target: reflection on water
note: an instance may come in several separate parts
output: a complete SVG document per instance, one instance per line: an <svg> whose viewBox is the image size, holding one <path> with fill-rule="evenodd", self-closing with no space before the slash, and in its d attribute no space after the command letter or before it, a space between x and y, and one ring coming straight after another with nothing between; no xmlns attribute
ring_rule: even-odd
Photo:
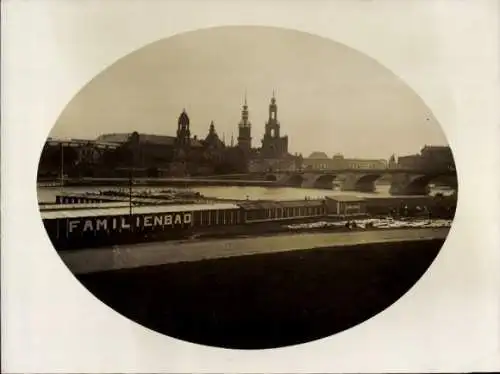
<svg viewBox="0 0 500 374"><path fill-rule="evenodd" d="M211 186L203 187L193 187L192 190L199 192L206 197L236 199L246 199L255 200L259 199L268 200L301 200L307 197L313 199L328 196L337 196L341 195L348 196L370 197L377 196L390 196L389 191L390 185L377 185L375 193L366 193L350 191L331 190L298 188L286 187L273 188L265 187L256 187L252 186L246 187ZM57 194L61 192L61 187L42 187L38 188L38 202L54 202ZM119 189L115 187L65 187L63 191L77 194L92 191L96 192L100 190ZM433 188L430 194L442 193L445 195L452 194L452 190ZM142 187L134 187L134 191L163 189L169 186L160 188Z"/></svg>

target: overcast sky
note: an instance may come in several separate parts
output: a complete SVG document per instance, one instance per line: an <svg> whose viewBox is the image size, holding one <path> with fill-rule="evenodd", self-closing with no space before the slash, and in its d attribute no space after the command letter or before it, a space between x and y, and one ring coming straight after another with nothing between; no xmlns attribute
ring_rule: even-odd
<svg viewBox="0 0 500 374"><path fill-rule="evenodd" d="M289 151L303 153L305 157L314 151L322 151L328 154L341 153L348 157L387 158L393 153L400 155L417 153L424 144L442 145L447 143L439 124L419 97L392 73L367 56L338 43L302 32L264 27L236 27L215 28L187 33L153 43L121 59L97 76L75 96L62 113L50 136L56 137L93 138L104 133L137 131L141 133L174 135L178 116L184 107L191 119L191 132L205 138L211 119L215 122L217 132L229 142L233 133L235 138L245 92L247 93L254 146L259 146L268 114L269 101L275 88L282 134L289 135Z"/></svg>

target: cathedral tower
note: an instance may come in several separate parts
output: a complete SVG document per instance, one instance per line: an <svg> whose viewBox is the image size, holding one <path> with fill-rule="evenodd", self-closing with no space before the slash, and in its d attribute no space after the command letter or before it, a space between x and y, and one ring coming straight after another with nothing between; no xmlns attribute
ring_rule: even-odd
<svg viewBox="0 0 500 374"><path fill-rule="evenodd" d="M265 135L266 135L271 138L279 138L280 136L280 124L277 118L277 107L275 95L274 90L269 107L269 117L265 127Z"/></svg>
<svg viewBox="0 0 500 374"><path fill-rule="evenodd" d="M265 125L265 132L262 141L262 148L261 152L264 158L280 158L288 153L288 136L280 137L280 123L278 120L277 114L278 110L274 90L269 106L269 118Z"/></svg>
<svg viewBox="0 0 500 374"><path fill-rule="evenodd" d="M178 119L178 125L176 141L176 148L182 148L184 149L190 146L190 121L185 109L184 109Z"/></svg>
<svg viewBox="0 0 500 374"><path fill-rule="evenodd" d="M238 128L238 133L237 144L239 148L245 151L249 152L251 148L251 140L252 142L251 133L251 124L249 120L249 114L246 93L245 95L245 99Z"/></svg>

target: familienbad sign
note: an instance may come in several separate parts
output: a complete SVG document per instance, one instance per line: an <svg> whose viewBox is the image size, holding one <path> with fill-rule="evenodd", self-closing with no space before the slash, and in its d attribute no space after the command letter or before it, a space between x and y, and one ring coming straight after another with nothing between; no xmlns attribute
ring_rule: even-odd
<svg viewBox="0 0 500 374"><path fill-rule="evenodd" d="M180 227L192 224L192 213L177 213L175 214L149 215L126 216L108 217L95 217L78 220L77 219L68 221L68 233L96 231L119 231L135 229L151 228Z"/></svg>

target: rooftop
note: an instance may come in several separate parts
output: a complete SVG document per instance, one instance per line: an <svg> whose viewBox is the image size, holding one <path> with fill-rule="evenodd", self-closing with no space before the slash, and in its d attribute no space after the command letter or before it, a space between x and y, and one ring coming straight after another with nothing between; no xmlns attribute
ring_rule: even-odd
<svg viewBox="0 0 500 374"><path fill-rule="evenodd" d="M176 137L167 135L148 134L144 134L140 133L139 136L139 143L145 143L159 145L173 146L175 142ZM100 142L117 143L121 144L126 143L131 135L131 133L113 133L109 134L104 134L99 136L96 141ZM191 142L191 146L201 146L201 141L192 137Z"/></svg>
<svg viewBox="0 0 500 374"><path fill-rule="evenodd" d="M378 201L387 200L408 200L415 199L413 200L432 199L433 197L434 196L426 195L411 195L395 196L389 195L391 196L380 196L366 197L365 200L369 201L373 201L380 200Z"/></svg>
<svg viewBox="0 0 500 374"><path fill-rule="evenodd" d="M95 209L99 208L104 209L122 207L129 207L129 203L124 201L110 201L112 202L94 203L89 203L77 204L79 203L71 204L40 204L39 207L40 211L68 210L85 209Z"/></svg>
<svg viewBox="0 0 500 374"><path fill-rule="evenodd" d="M326 197L326 199L332 200L340 202L358 202L365 201L365 198L363 198L356 196L336 196L332 197Z"/></svg>
<svg viewBox="0 0 500 374"><path fill-rule="evenodd" d="M247 201L237 204L246 210L261 209L275 209L284 208L307 207L317 207L323 205L323 200L304 200L282 201L266 201L262 200L258 201Z"/></svg>
<svg viewBox="0 0 500 374"><path fill-rule="evenodd" d="M323 152L314 152L310 154L308 158L311 159L327 159L329 158L327 154Z"/></svg>
<svg viewBox="0 0 500 374"><path fill-rule="evenodd" d="M449 150L451 149L450 146L440 145L424 145L423 149L440 150Z"/></svg>
<svg viewBox="0 0 500 374"><path fill-rule="evenodd" d="M226 203L218 203L216 204L195 204L173 205L139 206L132 207L132 215L158 214L164 214L199 211L216 210L235 210L240 209L238 205ZM83 209L54 210L52 211L41 211L42 220L73 218L108 217L113 216L124 216L130 214L130 207L119 207L115 208L105 208Z"/></svg>

